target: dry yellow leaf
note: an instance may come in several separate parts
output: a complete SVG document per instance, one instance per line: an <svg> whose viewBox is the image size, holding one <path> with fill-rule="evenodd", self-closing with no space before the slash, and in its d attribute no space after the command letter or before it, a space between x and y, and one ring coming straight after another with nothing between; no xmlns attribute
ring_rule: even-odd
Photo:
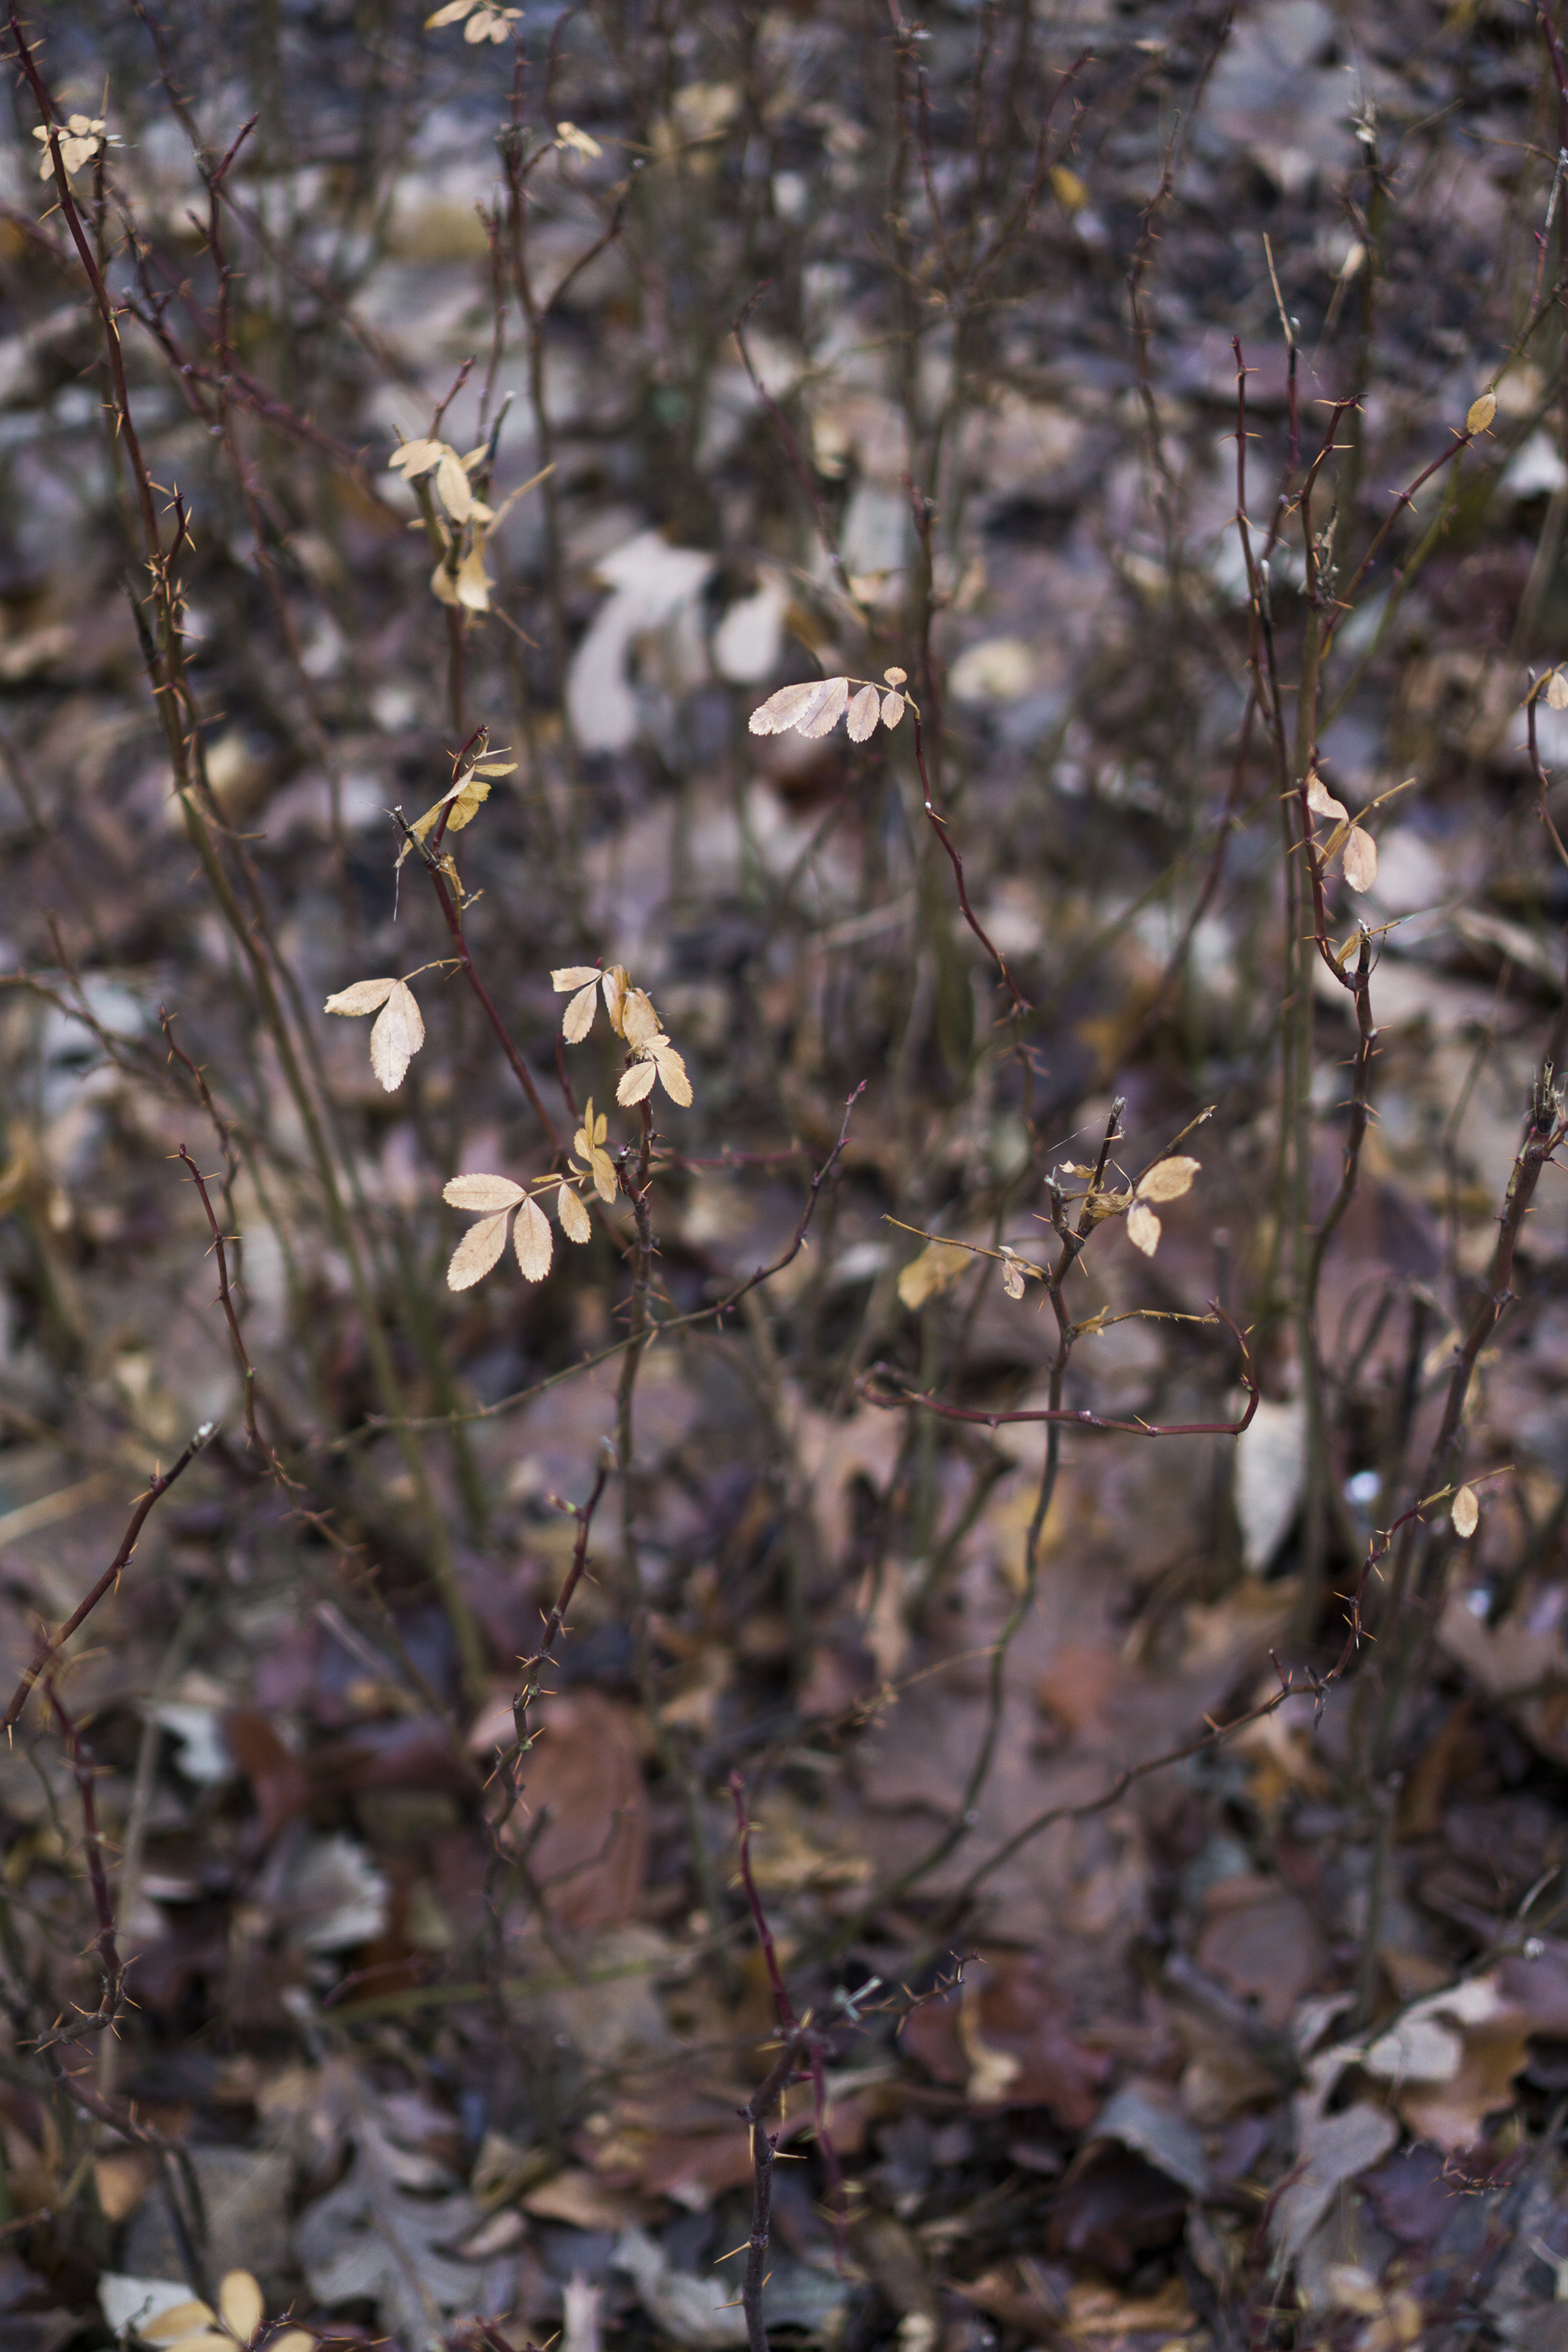
<svg viewBox="0 0 1568 2352"><path fill-rule="evenodd" d="M242 2345L248 2345L261 2327L265 2315L265 2302L258 2284L248 2272L237 2269L229 2272L222 2279L219 2289L219 2309L224 2324Z"/></svg>
<svg viewBox="0 0 1568 2352"><path fill-rule="evenodd" d="M1163 1232L1161 1221L1142 1201L1135 1201L1128 1212L1126 1222L1128 1238L1140 1252L1151 1258L1154 1254Z"/></svg>
<svg viewBox="0 0 1568 2352"><path fill-rule="evenodd" d="M510 1180L491 1174L477 1173L454 1177L444 1186L443 1198L450 1205L465 1209L494 1212L511 1208L524 1197L523 1188Z"/></svg>
<svg viewBox="0 0 1568 2352"><path fill-rule="evenodd" d="M941 1293L963 1272L969 1262L968 1252L939 1240L933 1240L902 1270L899 1277L898 1291L901 1303L911 1311L918 1311L929 1298Z"/></svg>
<svg viewBox="0 0 1568 2352"><path fill-rule="evenodd" d="M1153 1202L1165 1202L1183 1197L1189 1190L1202 1164L1194 1159L1173 1154L1154 1163L1139 1181L1135 1189L1139 1200Z"/></svg>
<svg viewBox="0 0 1568 2352"><path fill-rule="evenodd" d="M1559 669L1552 673L1546 688L1546 699L1550 708L1559 712L1568 708L1568 677Z"/></svg>
<svg viewBox="0 0 1568 2352"><path fill-rule="evenodd" d="M509 1212L505 1211L481 1219L462 1238L450 1259L447 1271L447 1285L454 1292L469 1288L495 1265L504 1249Z"/></svg>
<svg viewBox="0 0 1568 2352"><path fill-rule="evenodd" d="M515 1254L523 1276L531 1282L542 1281L549 1271L552 1255L552 1234L547 1220L534 1200L525 1199L519 1207L513 1235Z"/></svg>
<svg viewBox="0 0 1568 2352"><path fill-rule="evenodd" d="M1495 394L1489 390L1477 398L1471 404L1467 414L1466 429L1471 433L1479 433L1489 427L1495 416L1498 404Z"/></svg>
<svg viewBox="0 0 1568 2352"><path fill-rule="evenodd" d="M370 1047L373 1071L384 1091L395 1091L402 1083L412 1058L425 1042L426 1032L418 1006L406 982L396 981L371 1033Z"/></svg>
<svg viewBox="0 0 1568 2352"><path fill-rule="evenodd" d="M1478 1498L1473 1488L1468 1484L1461 1486L1455 1496L1451 1507L1451 1520L1456 1532L1461 1538L1467 1539L1474 1535L1479 1525L1479 1512Z"/></svg>
<svg viewBox="0 0 1568 2352"><path fill-rule="evenodd" d="M588 1243L592 1237L592 1221L585 1206L571 1184L563 1181L558 1190L556 1206L560 1223L568 1238L580 1244Z"/></svg>
<svg viewBox="0 0 1568 2352"><path fill-rule="evenodd" d="M1359 892L1368 891L1375 881L1378 861L1377 846L1372 835L1360 826L1352 824L1345 841L1342 862L1345 879L1352 888Z"/></svg>

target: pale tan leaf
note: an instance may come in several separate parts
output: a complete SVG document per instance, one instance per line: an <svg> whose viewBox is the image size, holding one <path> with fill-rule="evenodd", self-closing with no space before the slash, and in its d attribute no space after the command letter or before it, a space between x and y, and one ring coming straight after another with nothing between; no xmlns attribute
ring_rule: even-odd
<svg viewBox="0 0 1568 2352"><path fill-rule="evenodd" d="M467 521L472 510L474 500L468 475L458 454L449 447L445 447L437 470L436 488L449 514L459 523Z"/></svg>
<svg viewBox="0 0 1568 2352"><path fill-rule="evenodd" d="M234 2338L226 2333L214 2327L195 2332L177 2339L179 2352L234 2352Z"/></svg>
<svg viewBox="0 0 1568 2352"><path fill-rule="evenodd" d="M560 1223L568 1238L577 1244L586 1244L592 1239L592 1221L586 1207L571 1185L563 1181L558 1191L556 1206Z"/></svg>
<svg viewBox="0 0 1568 2352"><path fill-rule="evenodd" d="M430 583L432 592L439 601L447 605L456 606L458 601L455 581L443 562L436 566L431 575Z"/></svg>
<svg viewBox="0 0 1568 2352"><path fill-rule="evenodd" d="M1201 1164L1195 1159L1176 1155L1159 1160L1143 1174L1135 1189L1139 1199L1152 1202L1165 1202L1183 1197L1190 1189Z"/></svg>
<svg viewBox="0 0 1568 2352"><path fill-rule="evenodd" d="M1010 1253L1005 1253L1002 1261L1002 1278L1005 1294L1011 1298L1020 1299L1025 1296L1026 1279L1020 1262Z"/></svg>
<svg viewBox="0 0 1568 2352"><path fill-rule="evenodd" d="M532 1199L526 1199L518 1209L513 1238L518 1263L525 1278L531 1282L541 1282L549 1271L552 1255L552 1236L551 1228L542 1212Z"/></svg>
<svg viewBox="0 0 1568 2352"><path fill-rule="evenodd" d="M889 692L882 698L880 713L883 725L889 730L895 729L900 721L905 710L905 698L898 692Z"/></svg>
<svg viewBox="0 0 1568 2352"><path fill-rule="evenodd" d="M289 2328L270 2339L266 2352L319 2352L318 2339L304 2329Z"/></svg>
<svg viewBox="0 0 1568 2352"><path fill-rule="evenodd" d="M1568 709L1568 678L1562 670L1553 671L1546 689L1546 699L1550 708L1558 711Z"/></svg>
<svg viewBox="0 0 1568 2352"><path fill-rule="evenodd" d="M564 1011L562 1025L563 1034L568 1044L579 1043L591 1030L596 1008L598 975L596 974L573 997Z"/></svg>
<svg viewBox="0 0 1568 2352"><path fill-rule="evenodd" d="M136 2332L147 2342L161 2345L174 2342L198 2330L216 2326L216 2315L206 2304L192 2299L174 2305L139 2326Z"/></svg>
<svg viewBox="0 0 1568 2352"><path fill-rule="evenodd" d="M447 0L447 4L426 19L426 28L435 28L458 22L468 16L475 4L475 0Z"/></svg>
<svg viewBox="0 0 1568 2352"><path fill-rule="evenodd" d="M1155 1252L1163 1231L1161 1221L1144 1202L1136 1200L1127 1213L1126 1223L1128 1238L1143 1255L1152 1257Z"/></svg>
<svg viewBox="0 0 1568 2352"><path fill-rule="evenodd" d="M454 1292L469 1288L494 1266L505 1247L509 1211L502 1212L484 1218L468 1230L454 1251L447 1268L447 1285Z"/></svg>
<svg viewBox="0 0 1568 2352"><path fill-rule="evenodd" d="M389 461L388 470L401 470L406 480L411 480L428 470L439 462L444 444L423 436L403 442Z"/></svg>
<svg viewBox="0 0 1568 2352"><path fill-rule="evenodd" d="M405 982L397 981L371 1032L370 1047L374 1073L384 1089L391 1093L401 1085L413 1056L424 1044L426 1032L417 1003Z"/></svg>
<svg viewBox="0 0 1568 2352"><path fill-rule="evenodd" d="M602 974L601 983L607 1013L613 1028L618 1035L623 1034L623 1008L629 983L626 969L617 965L609 968Z"/></svg>
<svg viewBox="0 0 1568 2352"><path fill-rule="evenodd" d="M597 986L600 977L598 967L574 966L553 969L551 973L552 988L558 993L575 992L584 986Z"/></svg>
<svg viewBox="0 0 1568 2352"><path fill-rule="evenodd" d="M861 743L872 735L878 724L880 709L880 698L875 686L868 685L860 688L850 702L847 717L847 731L851 740Z"/></svg>
<svg viewBox="0 0 1568 2352"><path fill-rule="evenodd" d="M1489 427L1495 416L1498 404L1495 394L1489 390L1478 397L1470 405L1467 413L1466 430L1471 433L1479 433Z"/></svg>
<svg viewBox="0 0 1568 2352"><path fill-rule="evenodd" d="M848 699L848 680L843 677L826 680L822 700L796 721L796 730L802 737L813 740L823 738L835 728L847 710Z"/></svg>
<svg viewBox="0 0 1568 2352"><path fill-rule="evenodd" d="M468 610L483 613L490 611L489 593L492 582L485 569L483 539L477 534L473 544L459 564L455 583L457 601Z"/></svg>
<svg viewBox="0 0 1568 2352"><path fill-rule="evenodd" d="M1309 808L1316 814L1331 818L1336 821L1343 821L1347 814L1345 806L1331 794L1314 770L1309 776L1307 786L1307 800Z"/></svg>
<svg viewBox="0 0 1568 2352"><path fill-rule="evenodd" d="M395 976L361 981L329 997L324 1005L325 1012L346 1016L359 1016L378 1010L400 983Z"/></svg>
<svg viewBox="0 0 1568 2352"><path fill-rule="evenodd" d="M1345 879L1352 888L1359 892L1368 891L1375 881L1378 861L1377 846L1373 837L1360 826L1352 824L1345 841L1342 864Z"/></svg>
<svg viewBox="0 0 1568 2352"><path fill-rule="evenodd" d="M454 1177L444 1186L443 1198L449 1205L466 1210L493 1212L510 1208L524 1197L524 1189L510 1180L494 1174L476 1173Z"/></svg>
<svg viewBox="0 0 1568 2352"><path fill-rule="evenodd" d="M493 779L499 779L517 772L519 765L517 761L485 761L476 763L474 772L478 775Z"/></svg>
<svg viewBox="0 0 1568 2352"><path fill-rule="evenodd" d="M751 714L748 723L750 731L760 736L787 731L795 725L797 718L810 705L819 690L821 681L809 680L779 688Z"/></svg>
<svg viewBox="0 0 1568 2352"><path fill-rule="evenodd" d="M884 669L884 679L889 687L902 687L907 681L907 673L901 667L890 666Z"/></svg>
<svg viewBox="0 0 1568 2352"><path fill-rule="evenodd" d="M970 1262L969 1253L939 1240L931 1243L900 1272L897 1292L903 1306L915 1312L931 1297L939 1294L962 1275Z"/></svg>
<svg viewBox="0 0 1568 2352"><path fill-rule="evenodd" d="M1461 1538L1467 1539L1474 1535L1479 1525L1479 1500L1472 1487L1467 1484L1459 1488L1454 1498L1451 1509L1451 1520L1456 1532Z"/></svg>
<svg viewBox="0 0 1568 2352"><path fill-rule="evenodd" d="M657 1076L656 1064L650 1059L636 1063L625 1072L618 1084L616 1099L624 1107L631 1107L641 1101L651 1090Z"/></svg>
<svg viewBox="0 0 1568 2352"><path fill-rule="evenodd" d="M451 805L447 831L456 833L465 829L489 797L491 790L490 781L476 771L466 775L447 797Z"/></svg>
<svg viewBox="0 0 1568 2352"><path fill-rule="evenodd" d="M615 1166L607 1152L595 1146L591 1155L591 1163L595 1190L601 1199L609 1205L616 1200L618 1188Z"/></svg>
<svg viewBox="0 0 1568 2352"><path fill-rule="evenodd" d="M260 2328L265 2316L265 2302L258 2284L248 2272L237 2269L226 2273L221 2281L219 2290L219 2310L225 2325L242 2344L248 2345Z"/></svg>
<svg viewBox="0 0 1568 2352"><path fill-rule="evenodd" d="M627 992L622 1007L621 1032L627 1044L635 1049L647 1048L660 1033L660 1025L657 1013L647 993L638 987Z"/></svg>
<svg viewBox="0 0 1568 2352"><path fill-rule="evenodd" d="M680 1107L689 1108L693 1100L691 1085L681 1055L665 1041L657 1041L649 1047L666 1093Z"/></svg>

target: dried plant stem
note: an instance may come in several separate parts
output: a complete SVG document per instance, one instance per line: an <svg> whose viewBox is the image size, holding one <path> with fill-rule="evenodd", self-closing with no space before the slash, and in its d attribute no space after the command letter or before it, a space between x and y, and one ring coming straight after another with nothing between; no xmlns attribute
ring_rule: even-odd
<svg viewBox="0 0 1568 2352"><path fill-rule="evenodd" d="M433 1571L452 1622L468 1683L477 1696L484 1685L483 1653L476 1622L457 1576L445 1524L431 1487L417 1435L406 1426L394 1362L353 1221L347 1216L318 1105L305 1079L258 923L247 919L225 869L197 793L190 746L199 743L199 728L185 674L171 564L184 530L177 504L174 548L165 551L129 397L116 311L73 198L59 146L54 104L36 66L13 4L8 23L18 59L46 126L58 200L98 308L113 391L116 429L132 468L158 626L157 641L147 644L150 677L186 826L224 919L249 969L262 1015L276 1045L283 1075L307 1135L332 1235L348 1268L374 1379L395 1430L425 1526Z"/></svg>
<svg viewBox="0 0 1568 2352"><path fill-rule="evenodd" d="M62 1625L40 1643L14 1692L0 1726L0 1732L9 1735L20 1718L32 1690L45 1672L58 1664L65 1646L119 1580L132 1557L142 1528L153 1508L176 1482L214 1434L217 1424L209 1421L200 1425L167 1471L158 1474L134 1504L118 1549L107 1568Z"/></svg>

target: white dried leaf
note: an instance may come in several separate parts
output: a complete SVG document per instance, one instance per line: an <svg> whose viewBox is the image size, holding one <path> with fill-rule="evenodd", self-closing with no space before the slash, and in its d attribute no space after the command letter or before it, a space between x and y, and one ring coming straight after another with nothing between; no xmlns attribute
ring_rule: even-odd
<svg viewBox="0 0 1568 2352"><path fill-rule="evenodd" d="M1373 837L1362 827L1352 824L1345 841L1342 864L1345 878L1350 887L1359 892L1368 891L1375 880L1378 863L1377 848Z"/></svg>
<svg viewBox="0 0 1568 2352"><path fill-rule="evenodd" d="M777 690L752 713L748 721L749 731L760 736L784 732L791 729L819 691L821 681L806 681L784 687Z"/></svg>
<svg viewBox="0 0 1568 2352"><path fill-rule="evenodd" d="M653 1040L649 1050L667 1094L680 1107L689 1108L693 1100L691 1085L681 1055L663 1038Z"/></svg>
<svg viewBox="0 0 1568 2352"><path fill-rule="evenodd" d="M844 677L836 677L826 681L822 700L796 721L796 731L804 738L815 740L824 737L835 728L847 710L848 700L848 680Z"/></svg>
<svg viewBox="0 0 1568 2352"><path fill-rule="evenodd" d="M462 1291L474 1285L495 1265L504 1249L509 1212L505 1211L483 1218L467 1232L454 1252L447 1268L447 1286L454 1291Z"/></svg>
<svg viewBox="0 0 1568 2352"><path fill-rule="evenodd" d="M361 981L325 1000L324 1011L349 1017L362 1015L377 1010L384 1003L394 989L400 984L395 976Z"/></svg>
<svg viewBox="0 0 1568 2352"><path fill-rule="evenodd" d="M1454 1498L1451 1509L1451 1520L1456 1533L1462 1538L1468 1539L1477 1530L1479 1516L1479 1500L1472 1487L1467 1484L1459 1488Z"/></svg>
<svg viewBox="0 0 1568 2352"><path fill-rule="evenodd" d="M373 1071L384 1091L393 1092L401 1085L413 1056L425 1043L425 1026L416 1000L406 982L396 981L371 1033L370 1045Z"/></svg>
<svg viewBox="0 0 1568 2352"><path fill-rule="evenodd" d="M1546 689L1546 699L1550 708L1558 712L1568 709L1568 678L1562 670L1553 671Z"/></svg>
<svg viewBox="0 0 1568 2352"><path fill-rule="evenodd" d="M458 454L448 446L444 448L437 471L436 488L449 514L459 523L467 522L472 511L474 499L468 475Z"/></svg>
<svg viewBox="0 0 1568 2352"><path fill-rule="evenodd" d="M1337 822L1342 822L1348 814L1345 806L1329 793L1315 771L1309 775L1307 785L1307 801L1309 808L1316 814L1331 818Z"/></svg>
<svg viewBox="0 0 1568 2352"><path fill-rule="evenodd" d="M525 1278L531 1282L542 1281L549 1271L552 1255L552 1237L551 1228L542 1212L532 1199L525 1199L519 1208L514 1229L514 1246L519 1265Z"/></svg>
<svg viewBox="0 0 1568 2352"><path fill-rule="evenodd" d="M901 720L905 707L905 698L898 692L890 692L882 697L880 713L883 725L889 730L896 728Z"/></svg>
<svg viewBox="0 0 1568 2352"><path fill-rule="evenodd" d="M443 1198L449 1205L467 1210L491 1212L511 1208L524 1197L524 1189L511 1181L494 1174L476 1173L453 1177L444 1188Z"/></svg>
<svg viewBox="0 0 1568 2352"><path fill-rule="evenodd" d="M411 481L438 464L444 449L443 443L426 437L418 437L402 443L389 462L388 470L397 470L403 473L405 480Z"/></svg>
<svg viewBox="0 0 1568 2352"><path fill-rule="evenodd" d="M907 681L907 673L901 667L890 666L886 667L883 674L885 681L891 687L902 687Z"/></svg>
<svg viewBox="0 0 1568 2352"><path fill-rule="evenodd" d="M562 1027L565 1041L570 1044L579 1043L590 1032L596 1010L598 977L597 973L572 998L563 1013Z"/></svg>
<svg viewBox="0 0 1568 2352"><path fill-rule="evenodd" d="M553 969L551 973L552 988L555 992L573 992L585 986L597 986L600 977L598 967L574 966Z"/></svg>
<svg viewBox="0 0 1568 2352"><path fill-rule="evenodd" d="M624 1107L632 1107L645 1098L651 1090L657 1076L656 1064L650 1059L637 1062L625 1072L618 1084L616 1100Z"/></svg>
<svg viewBox="0 0 1568 2352"><path fill-rule="evenodd" d="M1189 1190L1202 1164L1194 1159L1174 1154L1158 1161L1144 1173L1135 1188L1138 1199L1152 1202L1165 1202L1183 1197Z"/></svg>
<svg viewBox="0 0 1568 2352"><path fill-rule="evenodd" d="M880 713L880 699L877 688L871 685L866 685L858 691L850 702L847 717L847 730L851 740L860 743L874 734Z"/></svg>
<svg viewBox="0 0 1568 2352"><path fill-rule="evenodd" d="M1467 432L1475 433L1485 431L1491 424L1495 416L1498 404L1495 394L1489 390L1478 397L1471 404L1467 414L1466 426Z"/></svg>
<svg viewBox="0 0 1568 2352"><path fill-rule="evenodd" d="M490 611L489 592L493 583L485 569L483 537L476 531L473 543L458 566L455 584L457 602L468 610L482 613Z"/></svg>
<svg viewBox="0 0 1568 2352"><path fill-rule="evenodd" d="M167 2306L154 2316L141 2323L134 2331L146 2342L155 2344L172 2343L184 2336L216 2324L216 2314L202 2301L188 2299Z"/></svg>
<svg viewBox="0 0 1568 2352"><path fill-rule="evenodd" d="M660 1024L651 1000L644 990L633 987L626 995L621 1014L620 1030L627 1044L635 1049L646 1048L660 1033Z"/></svg>
<svg viewBox="0 0 1568 2352"><path fill-rule="evenodd" d="M430 585L432 592L439 601L447 605L456 606L458 601L455 582L443 562L437 564L431 575Z"/></svg>
<svg viewBox="0 0 1568 2352"><path fill-rule="evenodd" d="M563 1181L558 1191L556 1206L560 1223L568 1238L576 1244L586 1244L592 1239L592 1222L586 1207L571 1185Z"/></svg>
<svg viewBox="0 0 1568 2352"><path fill-rule="evenodd" d="M259 2330L265 2317L265 2302L257 2281L248 2272L237 2269L229 2272L222 2279L219 2289L219 2309L225 2325L242 2345L249 2345Z"/></svg>
<svg viewBox="0 0 1568 2352"><path fill-rule="evenodd" d="M439 27L460 21L468 15L473 5L473 0L448 0L447 4L426 19L426 28Z"/></svg>
<svg viewBox="0 0 1568 2352"><path fill-rule="evenodd" d="M1020 1299L1025 1296L1026 1279L1021 1261L1012 1253L1005 1251L1002 1260L1002 1278L1005 1295L1014 1299Z"/></svg>
<svg viewBox="0 0 1568 2352"><path fill-rule="evenodd" d="M1127 1213L1126 1223L1128 1238L1138 1250L1147 1256L1153 1256L1163 1231L1161 1221L1142 1201L1135 1201Z"/></svg>

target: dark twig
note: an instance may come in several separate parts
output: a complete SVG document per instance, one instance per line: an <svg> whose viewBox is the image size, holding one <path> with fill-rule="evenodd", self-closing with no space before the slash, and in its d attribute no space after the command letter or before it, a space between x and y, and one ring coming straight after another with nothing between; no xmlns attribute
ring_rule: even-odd
<svg viewBox="0 0 1568 2352"><path fill-rule="evenodd" d="M215 1434L217 1424L209 1420L201 1423L170 1469L155 1475L151 1485L137 1499L114 1559L57 1633L44 1640L20 1680L0 1725L0 1730L9 1734L22 1715L31 1692L44 1671L58 1661L65 1645L118 1580L132 1558L142 1527L151 1511Z"/></svg>

